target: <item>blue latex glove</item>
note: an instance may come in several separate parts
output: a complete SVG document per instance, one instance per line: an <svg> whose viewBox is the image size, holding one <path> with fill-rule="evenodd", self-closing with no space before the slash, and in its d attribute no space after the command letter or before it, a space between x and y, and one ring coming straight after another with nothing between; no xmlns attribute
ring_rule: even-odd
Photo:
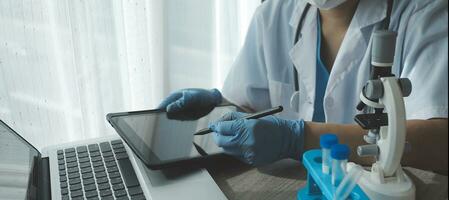
<svg viewBox="0 0 449 200"><path fill-rule="evenodd" d="M265 117L260 119L251 119L253 120L241 119L246 113L232 112L224 116L216 122L210 124L209 126L214 132L214 139L218 146L222 147L226 153L235 156L248 163L257 166L268 164L284 158L290 158L299 160L302 153L303 145L304 120L287 120L272 116Z"/></svg>
<svg viewBox="0 0 449 200"><path fill-rule="evenodd" d="M198 119L206 115L222 102L222 96L220 92L216 89L209 90L203 89L182 89L171 94L165 99L162 102L157 108L166 110L168 118L172 119L185 120L193 120Z"/></svg>

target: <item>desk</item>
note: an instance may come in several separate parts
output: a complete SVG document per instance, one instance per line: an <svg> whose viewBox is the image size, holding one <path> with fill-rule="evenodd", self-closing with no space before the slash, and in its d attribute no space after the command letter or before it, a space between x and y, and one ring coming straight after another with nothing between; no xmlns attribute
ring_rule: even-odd
<svg viewBox="0 0 449 200"><path fill-rule="evenodd" d="M274 199L278 200L289 199L296 199L296 193L298 189L304 186L306 182L306 172L299 162L291 160L285 160L277 162L271 165L259 168L254 168L234 160L221 160L208 167L209 172L227 197L231 200L263 200ZM417 199L434 200L448 199L448 177L425 171L412 168L405 168L406 173L413 179L417 190Z"/></svg>

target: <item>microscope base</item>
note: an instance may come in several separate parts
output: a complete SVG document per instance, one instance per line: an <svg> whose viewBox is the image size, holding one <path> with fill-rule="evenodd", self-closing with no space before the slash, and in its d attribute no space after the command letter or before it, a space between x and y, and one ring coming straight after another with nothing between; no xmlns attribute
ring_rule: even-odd
<svg viewBox="0 0 449 200"><path fill-rule="evenodd" d="M409 177L401 171L398 176L400 176L398 182L398 177L396 177L384 180L384 183L379 183L374 180L373 176L373 172L365 171L362 177L359 182L359 185L366 194L370 199L395 200L415 200L415 187L413 183Z"/></svg>

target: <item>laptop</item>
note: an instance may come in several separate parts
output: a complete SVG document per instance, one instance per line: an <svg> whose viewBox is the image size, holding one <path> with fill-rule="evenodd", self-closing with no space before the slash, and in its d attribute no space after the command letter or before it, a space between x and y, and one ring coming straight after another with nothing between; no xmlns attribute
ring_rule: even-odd
<svg viewBox="0 0 449 200"><path fill-rule="evenodd" d="M186 199L227 199L215 183L206 170L200 170L181 177L168 178L160 171L149 170L134 154L124 142L117 135L47 147L40 151L0 119L0 199L60 199L64 200L73 199L114 199L118 200L127 199L177 199L181 198Z"/></svg>

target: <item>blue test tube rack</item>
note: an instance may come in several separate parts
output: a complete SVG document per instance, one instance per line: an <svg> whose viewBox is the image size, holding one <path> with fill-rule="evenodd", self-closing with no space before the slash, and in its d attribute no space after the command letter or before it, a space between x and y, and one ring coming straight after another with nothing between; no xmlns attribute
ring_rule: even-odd
<svg viewBox="0 0 449 200"><path fill-rule="evenodd" d="M307 178L307 182L306 186L298 191L297 196L298 200L333 200L336 188L331 182L331 175L323 174L322 171L322 159L321 150L311 150L304 153L302 161L308 173ZM358 185L357 185L353 190L348 199L353 200L370 200Z"/></svg>

